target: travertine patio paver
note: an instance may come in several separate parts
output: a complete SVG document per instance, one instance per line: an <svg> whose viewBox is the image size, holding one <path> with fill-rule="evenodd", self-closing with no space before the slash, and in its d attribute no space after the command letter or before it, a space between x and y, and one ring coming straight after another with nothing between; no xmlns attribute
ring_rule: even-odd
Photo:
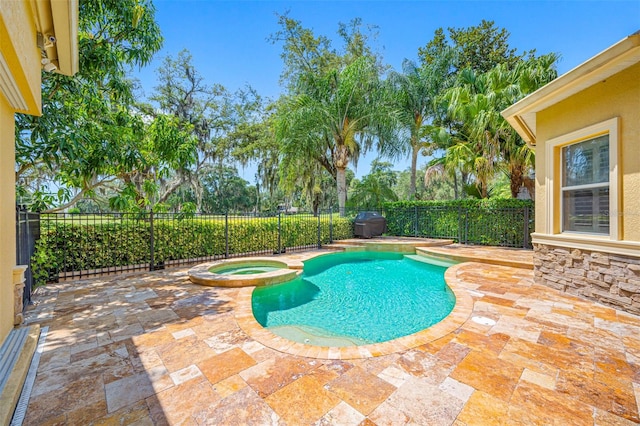
<svg viewBox="0 0 640 426"><path fill-rule="evenodd" d="M586 425L638 424L638 400L640 396L640 318L535 284L530 270L468 262L452 268L450 274L471 301L471 317L435 340L404 340L417 346L401 349L386 345L384 350L372 346L347 352L351 359L325 359L331 354L341 355L339 349L299 346L297 355L283 353L256 340L237 324L247 306L238 303L243 290L202 287L187 281L187 268L54 284L38 290L34 305L27 313L27 322L50 327L27 413L26 425L61 424L254 424L357 424L364 425L413 424L456 425L531 424ZM481 248L475 251L491 256L491 249ZM479 316L495 322L473 321ZM302 261L306 254L295 254Z"/></svg>

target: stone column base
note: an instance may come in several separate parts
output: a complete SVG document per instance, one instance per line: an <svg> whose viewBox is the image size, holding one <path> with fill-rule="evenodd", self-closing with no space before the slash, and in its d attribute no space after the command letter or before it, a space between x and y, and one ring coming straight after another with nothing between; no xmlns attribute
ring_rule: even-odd
<svg viewBox="0 0 640 426"><path fill-rule="evenodd" d="M640 314L640 257L635 257L588 250L573 249L542 244L534 244L534 270L535 282L572 294L579 295L609 306L635 314Z"/></svg>
<svg viewBox="0 0 640 426"><path fill-rule="evenodd" d="M28 266L24 265L13 267L14 300L14 326L18 326L22 323L24 319L22 311L23 311L23 291L25 286L24 281L25 281L24 274Z"/></svg>

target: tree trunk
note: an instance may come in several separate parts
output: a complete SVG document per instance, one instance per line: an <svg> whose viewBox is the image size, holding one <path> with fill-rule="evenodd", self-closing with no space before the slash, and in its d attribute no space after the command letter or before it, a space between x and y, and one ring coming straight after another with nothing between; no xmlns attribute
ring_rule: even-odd
<svg viewBox="0 0 640 426"><path fill-rule="evenodd" d="M410 187L410 191L409 195L410 199L415 199L416 189L416 182L417 164L417 160L420 148L417 144L412 144L412 153L411 166Z"/></svg>
<svg viewBox="0 0 640 426"><path fill-rule="evenodd" d="M200 182L197 178L195 174L189 176L189 181L194 193L196 200L196 210L199 214L202 210L202 205L203 201L204 191Z"/></svg>
<svg viewBox="0 0 640 426"><path fill-rule="evenodd" d="M319 195L314 195L312 199L312 206L313 216L316 217L319 215L320 201L321 201Z"/></svg>
<svg viewBox="0 0 640 426"><path fill-rule="evenodd" d="M510 167L510 186L512 198L517 198L520 190L524 183L524 176L522 168L520 165L514 165Z"/></svg>
<svg viewBox="0 0 640 426"><path fill-rule="evenodd" d="M174 181L167 187L165 189L161 196L160 195L157 201L157 204L164 203L183 183L182 179L178 179Z"/></svg>
<svg viewBox="0 0 640 426"><path fill-rule="evenodd" d="M524 185L527 190L532 201L535 201L535 179L530 178L525 176L524 181Z"/></svg>
<svg viewBox="0 0 640 426"><path fill-rule="evenodd" d="M346 171L349 161L349 153L347 147L336 137L336 145L334 161L336 172L336 177L338 200L340 216L344 217L346 213L345 209L347 196L346 175Z"/></svg>
<svg viewBox="0 0 640 426"><path fill-rule="evenodd" d="M456 171L454 170L453 174L454 192L454 199L458 200L459 198L458 180L458 176Z"/></svg>
<svg viewBox="0 0 640 426"><path fill-rule="evenodd" d="M347 192L346 183L346 167L342 168L337 168L337 188L339 208L340 216L344 217L346 213L345 209Z"/></svg>
<svg viewBox="0 0 640 426"><path fill-rule="evenodd" d="M481 198L484 199L488 198L488 188L486 182L482 182L480 183L481 193Z"/></svg>

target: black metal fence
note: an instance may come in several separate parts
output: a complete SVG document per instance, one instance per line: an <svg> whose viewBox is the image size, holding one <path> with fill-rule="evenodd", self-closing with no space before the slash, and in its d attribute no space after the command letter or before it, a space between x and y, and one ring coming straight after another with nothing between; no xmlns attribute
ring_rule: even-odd
<svg viewBox="0 0 640 426"><path fill-rule="evenodd" d="M67 214L44 214L40 216L43 242L41 246L46 248L38 258L37 273L39 280L52 281L81 278L143 270L155 270L216 260L244 256L269 255L313 249L332 242L334 238L348 238L352 236L351 222L331 212L324 212L316 216L309 213L286 214L281 212L262 216L251 214L192 215L147 212L141 213L93 214L89 215Z"/></svg>
<svg viewBox="0 0 640 426"><path fill-rule="evenodd" d="M388 235L444 239L451 239L458 243L478 245L488 245L519 248L532 248L530 235L534 230L534 211L532 206L517 207L501 207L497 208L452 206L415 206L399 209L378 209L387 219Z"/></svg>
<svg viewBox="0 0 640 426"><path fill-rule="evenodd" d="M32 256L34 255L36 241L40 238L40 218L38 213L28 212L23 206L16 206L16 261L18 265L30 265ZM32 268L30 266L25 272L25 285L23 293L23 309L30 302L32 290L34 286L34 280Z"/></svg>
<svg viewBox="0 0 640 426"><path fill-rule="evenodd" d="M282 212L264 215L245 214L195 215L168 213L40 214L17 209L17 241L18 263L29 264L24 303L28 303L34 283L39 283L145 270L154 270L242 256L268 255L312 249L339 240L353 237L353 220L359 210L348 210L344 218L335 212L327 211L315 216L309 213L286 214ZM397 236L451 239L458 243L527 248L531 248L530 234L533 230L533 207L509 208L487 208L451 206L413 206L388 209L374 209L387 218L387 235ZM35 242L40 236L37 255L33 257Z"/></svg>

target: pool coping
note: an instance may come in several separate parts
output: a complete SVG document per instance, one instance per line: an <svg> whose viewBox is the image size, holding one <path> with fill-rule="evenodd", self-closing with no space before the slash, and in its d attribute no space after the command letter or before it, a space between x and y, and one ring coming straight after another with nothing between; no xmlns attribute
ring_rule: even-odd
<svg viewBox="0 0 640 426"><path fill-rule="evenodd" d="M472 297L462 285L457 276L457 271L464 263L449 267L445 272L445 281L456 297L456 303L450 314L438 323L416 333L398 338L385 342L357 346L335 347L307 345L284 338L273 333L258 323L253 314L252 307L252 294L255 287L244 287L240 289L236 299L235 319L239 327L253 339L266 346L280 352L293 355L319 359L357 359L368 358L386 355L414 348L431 342L443 337L459 328L471 317L474 303Z"/></svg>

